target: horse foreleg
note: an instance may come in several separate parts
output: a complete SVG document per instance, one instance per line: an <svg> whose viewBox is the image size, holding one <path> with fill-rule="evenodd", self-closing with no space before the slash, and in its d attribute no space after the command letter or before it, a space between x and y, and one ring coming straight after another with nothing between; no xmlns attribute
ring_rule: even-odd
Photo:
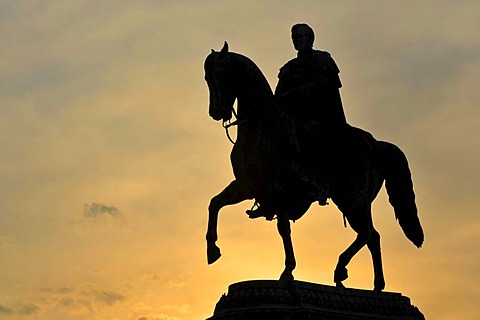
<svg viewBox="0 0 480 320"><path fill-rule="evenodd" d="M234 180L220 193L211 199L208 209L209 213L208 220L208 224L206 237L207 243L207 260L208 264L212 264L220 258L221 254L220 250L216 243L218 239L217 230L219 210L225 206L235 204L251 198L243 189L240 183L236 180Z"/></svg>
<svg viewBox="0 0 480 320"><path fill-rule="evenodd" d="M291 232L290 223L287 216L279 215L277 222L277 228L279 233L282 238L284 247L285 255L285 268L280 277L280 281L293 281L294 278L292 273L296 266L296 262L294 254L293 245L291 237Z"/></svg>
<svg viewBox="0 0 480 320"><path fill-rule="evenodd" d="M368 241L367 245L372 257L374 272L374 291L382 291L385 287L385 283L383 271L382 262L380 242L380 235L372 226L372 230L370 238Z"/></svg>
<svg viewBox="0 0 480 320"><path fill-rule="evenodd" d="M355 232L357 232L357 236L353 243L341 254L334 272L334 281L338 287L343 287L345 286L341 283L348 278L348 272L346 267L356 253L367 244L370 238L372 226L370 211L370 209L362 208L350 208L345 214L350 225Z"/></svg>

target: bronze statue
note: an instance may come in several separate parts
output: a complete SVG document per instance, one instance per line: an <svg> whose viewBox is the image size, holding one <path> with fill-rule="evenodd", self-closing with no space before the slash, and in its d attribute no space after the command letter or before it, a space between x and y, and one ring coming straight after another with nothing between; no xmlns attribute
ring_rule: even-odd
<svg viewBox="0 0 480 320"><path fill-rule="evenodd" d="M314 200L318 200L320 205L326 205L329 194L328 172L334 159L320 150L331 148L338 144L344 143L343 139L347 125L339 90L342 86L337 65L328 52L312 49L315 37L313 30L306 24L295 24L291 30L292 40L294 47L298 52L297 57L288 62L281 68L278 76L279 80L275 92L275 105L283 111L292 121L290 131L293 131L292 137L298 145L297 152L296 173L291 173L292 176L301 176L304 192L309 192ZM271 211L268 201L257 201L260 206L255 210L246 211L252 219L262 216L271 219Z"/></svg>
<svg viewBox="0 0 480 320"><path fill-rule="evenodd" d="M275 92L276 102L287 106L290 115L300 121L321 124L317 130L323 126L327 126L334 131L342 130L346 124L346 119L344 113L339 91L342 86L339 76L340 71L328 51L313 50L314 32L307 24L297 24L292 27L292 40L295 48L298 52L297 57L291 60L282 67L278 76L279 80Z"/></svg>
<svg viewBox="0 0 480 320"><path fill-rule="evenodd" d="M210 93L209 115L215 120L223 120L225 128L235 124L238 128L237 139L230 154L235 180L210 201L207 235L207 260L210 265L221 257L220 249L216 244L218 215L221 208L254 198L261 203L265 203L268 210L258 215L270 220L276 215L278 231L283 241L285 253L285 268L280 277L280 281L291 281L296 264L290 233L290 220L299 219L318 198L318 194L311 195L313 190L325 192L339 208L357 236L353 243L340 255L334 274L334 281L338 287L343 287L342 281L348 278L346 267L355 254L366 244L371 253L374 267L374 290L382 291L385 286L380 247L380 236L372 224L371 204L377 195L384 181L396 217L407 238L420 248L425 238L418 217L410 171L406 157L398 147L390 143L376 140L367 132L346 124L338 94L339 83L325 83L320 80L304 84L317 87L324 95L327 90L331 96L322 100L321 111L313 124L308 122L313 117L305 119L309 126L305 133L297 134L302 130L300 120L291 112L296 100L306 104L297 108L307 107L308 102L298 100L297 96L288 97L290 90L282 88L283 80L282 70L275 97L261 70L247 57L228 51L227 42L220 52L213 51L205 60L205 77ZM316 162L322 167L319 174L313 170ZM233 106L236 99L238 103L236 113ZM339 120L336 124L329 123L330 119ZM323 138L321 134L330 135L329 139ZM330 148L326 155L325 142ZM236 120L231 122L232 114L236 116ZM312 152L303 148L316 148ZM301 139L309 139L308 144ZM327 59L326 54L319 53Z"/></svg>

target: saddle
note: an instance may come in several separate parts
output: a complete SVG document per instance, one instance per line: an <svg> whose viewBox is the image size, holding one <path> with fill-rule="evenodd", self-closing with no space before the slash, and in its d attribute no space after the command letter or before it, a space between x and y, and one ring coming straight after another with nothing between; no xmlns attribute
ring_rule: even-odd
<svg viewBox="0 0 480 320"><path fill-rule="evenodd" d="M263 175L265 180L269 182L269 190L262 190L262 196L255 198L255 204L245 213L252 219L263 217L269 221L274 219L278 207L289 208L288 215L290 220L297 220L302 217L305 212L296 209L294 203L312 203L316 201L322 206L328 205L327 200L330 196L330 184L333 178L331 172L337 172L348 166L352 159L362 158L367 161L372 153L376 151L378 147L375 139L370 133L359 128L348 125L325 145L318 146L318 152L312 152L304 153L316 159L302 159L302 153L298 152L299 143L281 144L282 140L274 140L259 138L259 143L263 143L266 156L270 161ZM265 145L268 140L276 142ZM325 161L317 161L323 156ZM325 150L329 151L327 155Z"/></svg>

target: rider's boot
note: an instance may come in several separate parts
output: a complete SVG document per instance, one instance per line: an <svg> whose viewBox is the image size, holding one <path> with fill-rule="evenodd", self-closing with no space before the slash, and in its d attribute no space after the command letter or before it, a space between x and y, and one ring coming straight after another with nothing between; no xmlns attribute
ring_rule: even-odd
<svg viewBox="0 0 480 320"><path fill-rule="evenodd" d="M265 219L269 221L273 220L273 219L275 215L273 208L269 206L264 203L261 205L257 203L256 205L257 207L246 211L246 212L250 219L255 219L261 217L265 217Z"/></svg>

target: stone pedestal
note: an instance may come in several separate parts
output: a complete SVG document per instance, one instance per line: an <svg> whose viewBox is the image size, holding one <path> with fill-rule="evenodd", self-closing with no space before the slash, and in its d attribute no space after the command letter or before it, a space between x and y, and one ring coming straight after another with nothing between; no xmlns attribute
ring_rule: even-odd
<svg viewBox="0 0 480 320"><path fill-rule="evenodd" d="M228 293L223 295L217 303L213 316L206 320L320 320L340 320L349 319L390 320L394 319L403 320L416 320L425 319L423 315L415 306L411 305L409 298L397 293L384 292L376 293L367 290L351 289L342 289L330 286L298 281L289 284L285 284L272 280L256 280L236 283L229 286Z"/></svg>

